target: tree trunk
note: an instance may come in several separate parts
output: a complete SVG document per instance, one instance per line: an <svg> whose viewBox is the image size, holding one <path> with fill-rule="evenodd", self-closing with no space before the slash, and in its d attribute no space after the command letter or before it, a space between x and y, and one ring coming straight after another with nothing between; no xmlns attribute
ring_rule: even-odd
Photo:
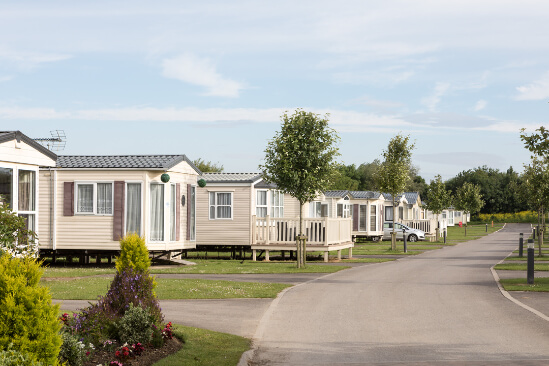
<svg viewBox="0 0 549 366"><path fill-rule="evenodd" d="M301 241L299 238L302 234L302 223L303 219L302 214L304 204L300 201L300 208L299 233L297 238L296 236L296 254L297 268L301 268L302 254Z"/></svg>
<svg viewBox="0 0 549 366"><path fill-rule="evenodd" d="M396 213L395 206L395 197L394 193L392 198L393 202L393 207L392 220L393 224L391 238L391 249L392 251L396 251L396 241L395 222L395 211Z"/></svg>
<svg viewBox="0 0 549 366"><path fill-rule="evenodd" d="M440 230L439 218L439 214L437 212L436 216L436 220L435 237L436 237L435 241L438 242L439 238Z"/></svg>
<svg viewBox="0 0 549 366"><path fill-rule="evenodd" d="M541 247L543 244L543 229L541 225L542 218L543 214L543 206L541 206L541 207L538 211L538 225L537 229L538 239L538 253L541 258L543 255L543 253L541 251Z"/></svg>

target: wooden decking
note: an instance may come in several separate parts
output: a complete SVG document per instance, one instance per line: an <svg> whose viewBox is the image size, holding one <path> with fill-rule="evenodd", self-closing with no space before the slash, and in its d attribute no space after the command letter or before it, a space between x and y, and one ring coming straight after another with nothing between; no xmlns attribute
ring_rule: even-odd
<svg viewBox="0 0 549 366"><path fill-rule="evenodd" d="M328 261L328 251L338 251L339 255L341 250L353 247L352 236L352 220L349 218L344 219L340 218L304 218L302 231L307 237L307 251L323 251L325 261ZM251 248L254 254L258 250L265 250L267 259L269 251L291 251L296 249L296 244L295 237L299 232L299 218L292 219L282 218L259 218L252 216L252 241ZM350 255L352 255L352 249L350 249Z"/></svg>

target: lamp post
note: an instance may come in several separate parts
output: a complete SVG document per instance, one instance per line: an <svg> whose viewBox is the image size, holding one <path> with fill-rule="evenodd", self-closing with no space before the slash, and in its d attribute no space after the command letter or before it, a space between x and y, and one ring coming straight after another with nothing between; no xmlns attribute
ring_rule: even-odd
<svg viewBox="0 0 549 366"><path fill-rule="evenodd" d="M520 233L519 242L519 257L523 258L523 248L524 244L523 233Z"/></svg>
<svg viewBox="0 0 549 366"><path fill-rule="evenodd" d="M407 242L406 233L406 229L403 228L403 239L404 253L407 253Z"/></svg>
<svg viewBox="0 0 549 366"><path fill-rule="evenodd" d="M527 254L527 283L531 285L534 284L534 240L532 239L528 239L528 242L527 247L528 245Z"/></svg>

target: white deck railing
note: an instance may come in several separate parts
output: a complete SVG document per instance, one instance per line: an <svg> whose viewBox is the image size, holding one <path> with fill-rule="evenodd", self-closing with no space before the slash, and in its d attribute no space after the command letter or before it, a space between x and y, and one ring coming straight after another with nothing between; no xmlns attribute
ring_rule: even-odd
<svg viewBox="0 0 549 366"><path fill-rule="evenodd" d="M349 218L303 218L303 232L307 237L307 245L322 245L326 246L344 243L351 242L352 220ZM261 245L276 244L295 244L295 238L299 231L299 218L292 219L284 218L271 218L268 216L265 218L258 218L254 215L252 218L252 245L257 244Z"/></svg>
<svg viewBox="0 0 549 366"><path fill-rule="evenodd" d="M421 230L428 234L435 234L437 226L436 218L430 218L432 219L410 220L402 220L403 224L412 228ZM440 221L439 225L440 229L440 234L442 237L442 232L447 228L448 224L448 220L440 218L439 221Z"/></svg>

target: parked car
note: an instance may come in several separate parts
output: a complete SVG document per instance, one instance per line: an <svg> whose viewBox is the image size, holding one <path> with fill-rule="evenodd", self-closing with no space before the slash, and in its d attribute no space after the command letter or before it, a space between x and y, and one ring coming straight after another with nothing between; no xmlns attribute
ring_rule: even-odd
<svg viewBox="0 0 549 366"><path fill-rule="evenodd" d="M395 227L396 236L397 240L403 240L404 232L406 235L407 241L412 242L421 241L425 240L425 232L421 230L411 228L403 224L399 223L394 223ZM393 222L384 222L384 229L383 240L391 240L391 233L393 230Z"/></svg>

